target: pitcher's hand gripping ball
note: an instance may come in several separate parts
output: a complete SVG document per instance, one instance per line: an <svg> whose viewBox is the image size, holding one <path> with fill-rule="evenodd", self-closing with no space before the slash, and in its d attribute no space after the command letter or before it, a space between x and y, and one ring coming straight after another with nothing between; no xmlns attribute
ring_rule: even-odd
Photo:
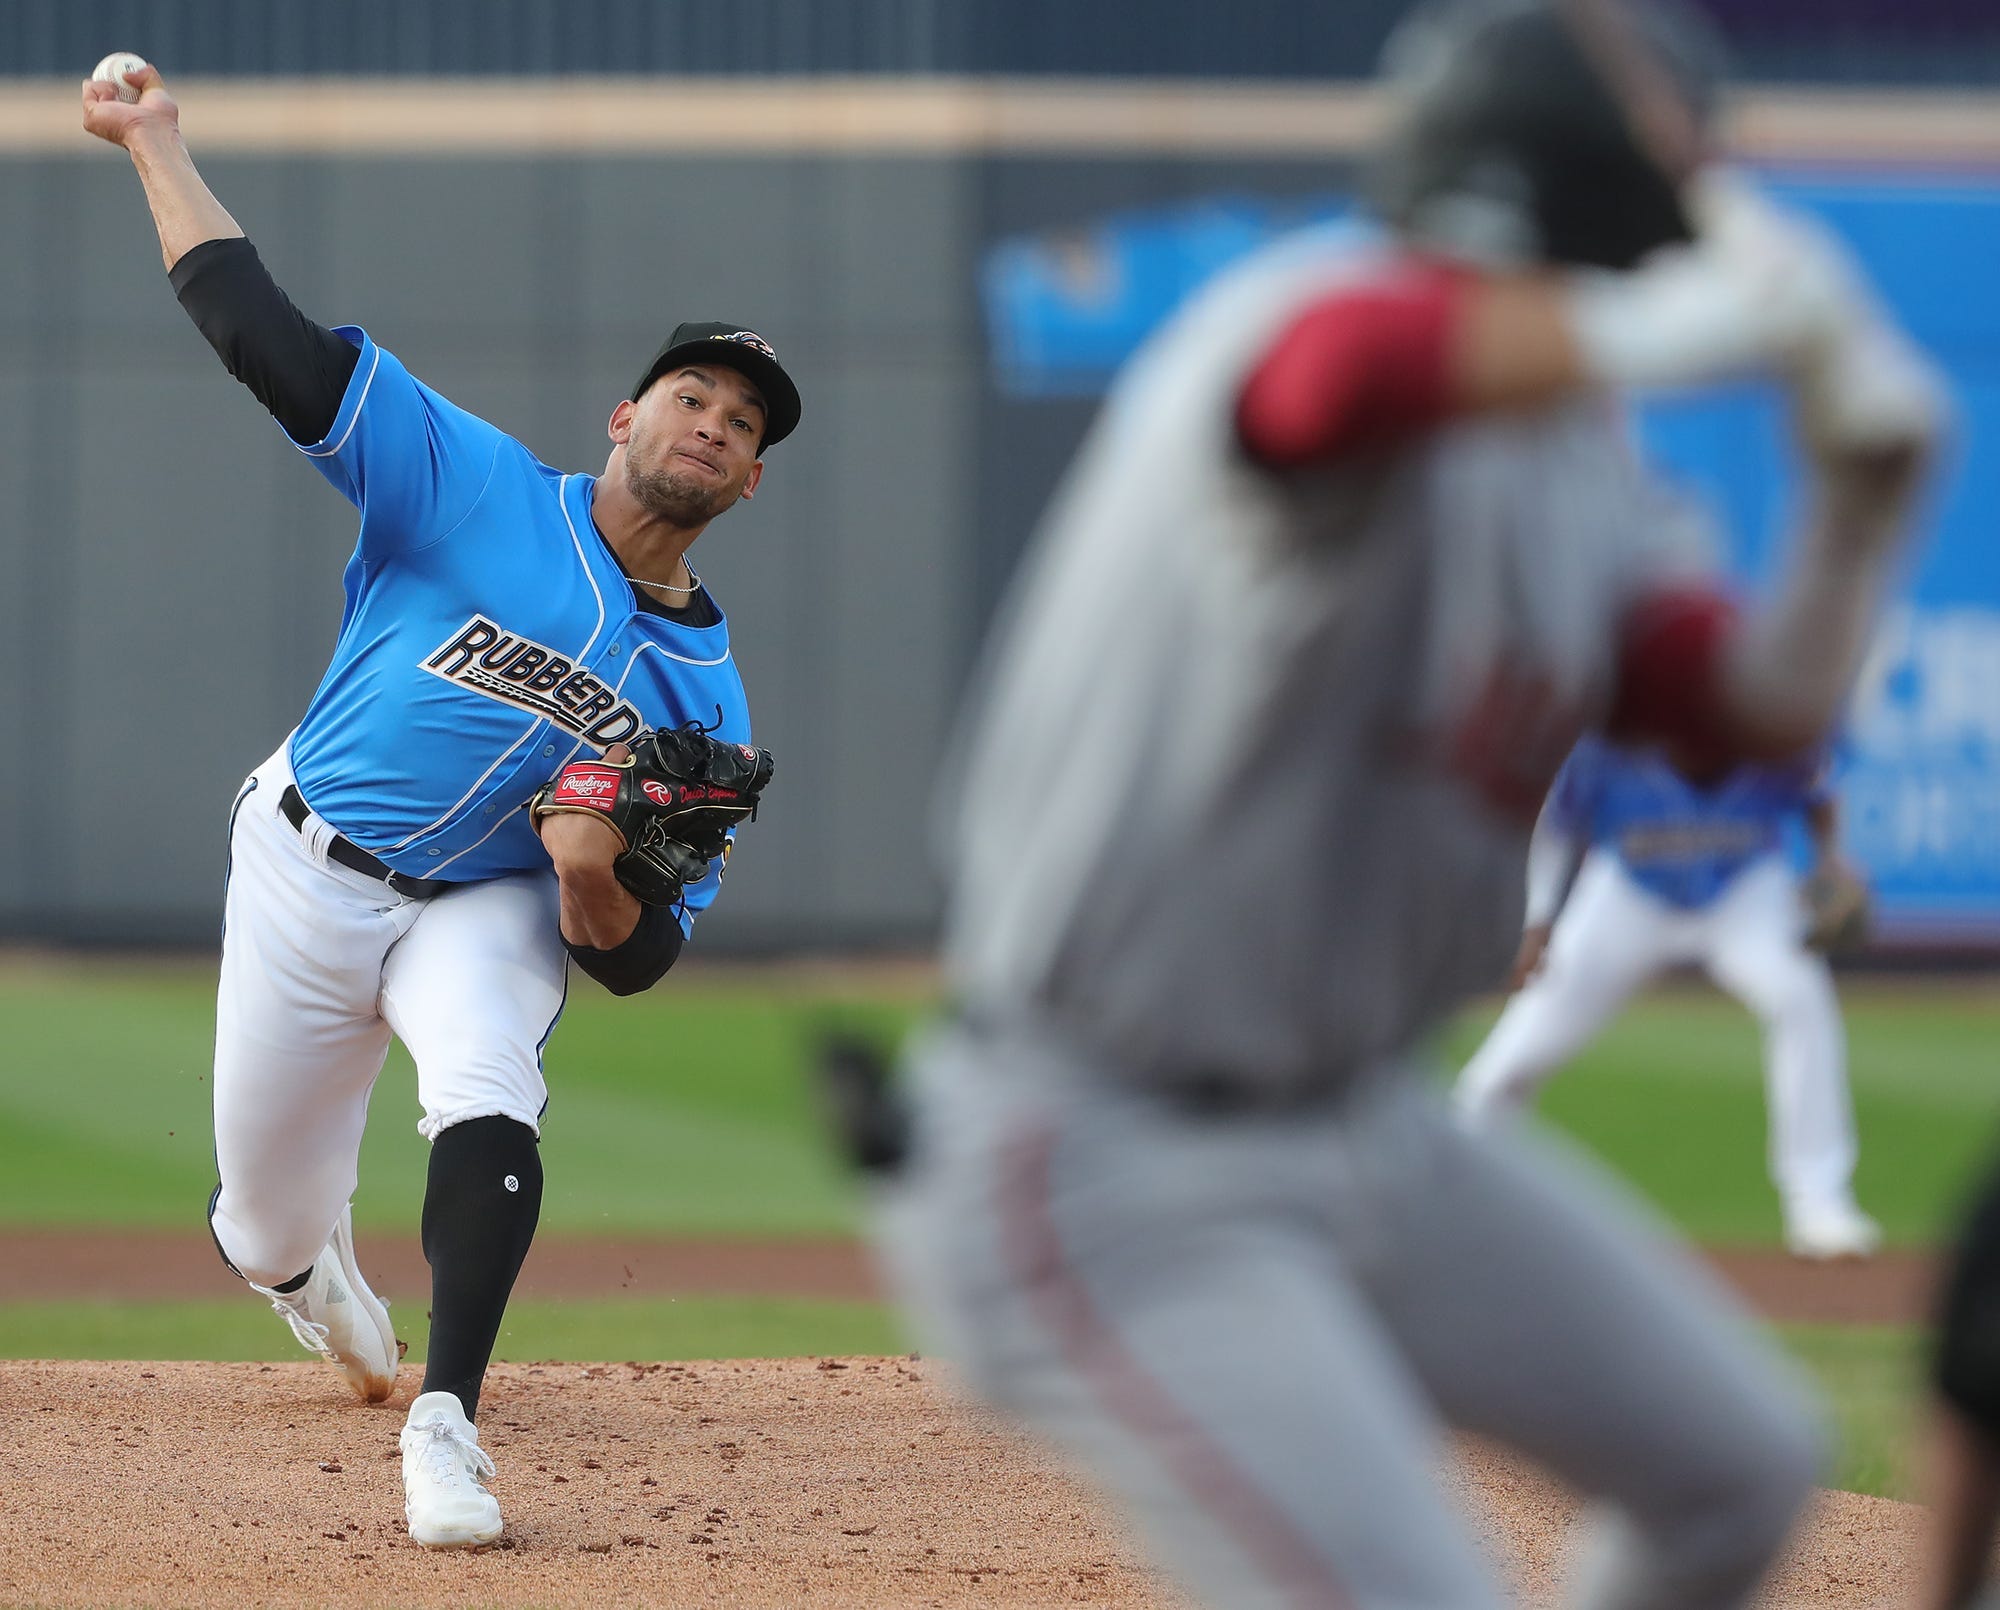
<svg viewBox="0 0 2000 1610"><path fill-rule="evenodd" d="M686 886L700 881L716 857L726 855L728 830L756 813L759 796L774 770L770 751L719 741L694 723L664 731L648 729L635 737L625 760L579 760L566 766L538 792L530 806L533 821L561 812L598 815L617 832L626 847L613 864L614 873L629 892L646 904L669 905L679 902Z"/></svg>
<svg viewBox="0 0 2000 1610"><path fill-rule="evenodd" d="M128 52L115 52L103 58L93 70L91 76L93 80L114 84L117 88L120 101L127 103L137 103L141 92L129 82L129 76L147 66L145 58Z"/></svg>

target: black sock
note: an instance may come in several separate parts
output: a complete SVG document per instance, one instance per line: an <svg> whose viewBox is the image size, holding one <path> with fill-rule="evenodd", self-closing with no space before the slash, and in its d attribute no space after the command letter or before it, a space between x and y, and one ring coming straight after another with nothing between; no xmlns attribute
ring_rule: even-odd
<svg viewBox="0 0 2000 1610"><path fill-rule="evenodd" d="M458 1396L469 1419L476 1415L481 1384L495 1344L504 1310L538 1222L544 1180L534 1131L516 1120L491 1115L455 1125L440 1133L432 1145L422 1223L422 1245L433 1276L431 1327L423 1391L449 1391Z"/></svg>

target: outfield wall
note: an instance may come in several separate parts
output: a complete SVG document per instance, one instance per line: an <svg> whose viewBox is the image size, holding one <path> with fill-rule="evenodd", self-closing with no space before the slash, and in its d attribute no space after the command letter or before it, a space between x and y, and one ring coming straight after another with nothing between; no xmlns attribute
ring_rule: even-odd
<svg viewBox="0 0 2000 1610"><path fill-rule="evenodd" d="M923 941L935 917L922 811L964 668L1026 532L1094 408L1089 384L1060 395L1023 395L980 288L997 249L1024 240L1065 242L1076 287L1111 306L1098 244L1106 221L1245 197L1275 217L1320 204L1342 189L1377 109L1366 90L936 81L644 81L532 84L214 82L177 85L203 168L303 307L326 321L360 321L429 381L567 468L602 464L602 419L667 328L684 316L740 319L769 335L802 381L807 424L773 454L765 488L706 537L695 557L729 612L760 736L779 753L780 776L702 936L711 949ZM77 132L73 85L11 85L0 107L0 445L0 745L17 760L0 771L0 938L203 942L219 920L223 814L240 776L279 741L311 692L332 639L354 518L218 366L170 299L135 181L122 158ZM1747 105L1738 130L1756 150L1839 161L1863 150L1922 165L2000 157L2000 119L1982 98L1786 95Z"/></svg>

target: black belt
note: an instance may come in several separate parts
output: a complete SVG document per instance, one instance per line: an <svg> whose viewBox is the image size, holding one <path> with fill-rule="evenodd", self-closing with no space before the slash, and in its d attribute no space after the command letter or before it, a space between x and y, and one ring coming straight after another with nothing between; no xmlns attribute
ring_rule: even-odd
<svg viewBox="0 0 2000 1610"><path fill-rule="evenodd" d="M394 892L406 898L419 899L433 897L455 886L451 880L417 878L394 870L376 856L336 833L327 847L328 858L350 869L382 881ZM310 809L295 785L288 785L279 799L280 812L296 830L302 831Z"/></svg>
<svg viewBox="0 0 2000 1610"><path fill-rule="evenodd" d="M1271 1082L1225 1068L1132 1059L1106 1049L1102 1039L1069 1026L1060 1012L1045 1007L1024 1011L1010 1018L982 1006L952 1002L945 1012L975 1038L1003 1038L1011 1034L1045 1037L1104 1068L1113 1082L1194 1118L1220 1120L1305 1115L1342 1106L1354 1094L1354 1083L1310 1080Z"/></svg>

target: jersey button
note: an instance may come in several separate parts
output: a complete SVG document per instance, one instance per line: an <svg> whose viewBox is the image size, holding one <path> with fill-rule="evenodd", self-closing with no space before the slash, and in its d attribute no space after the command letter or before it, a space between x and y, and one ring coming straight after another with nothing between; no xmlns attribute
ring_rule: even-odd
<svg viewBox="0 0 2000 1610"><path fill-rule="evenodd" d="M555 746L551 744L546 746L542 752L545 758L553 755L555 751Z"/></svg>
<svg viewBox="0 0 2000 1610"><path fill-rule="evenodd" d="M611 657L616 657L620 655L621 651L621 645L614 643L609 648L608 652Z"/></svg>
<svg viewBox="0 0 2000 1610"><path fill-rule="evenodd" d="M440 848L431 848L426 853L431 857L438 857L441 853Z"/></svg>

